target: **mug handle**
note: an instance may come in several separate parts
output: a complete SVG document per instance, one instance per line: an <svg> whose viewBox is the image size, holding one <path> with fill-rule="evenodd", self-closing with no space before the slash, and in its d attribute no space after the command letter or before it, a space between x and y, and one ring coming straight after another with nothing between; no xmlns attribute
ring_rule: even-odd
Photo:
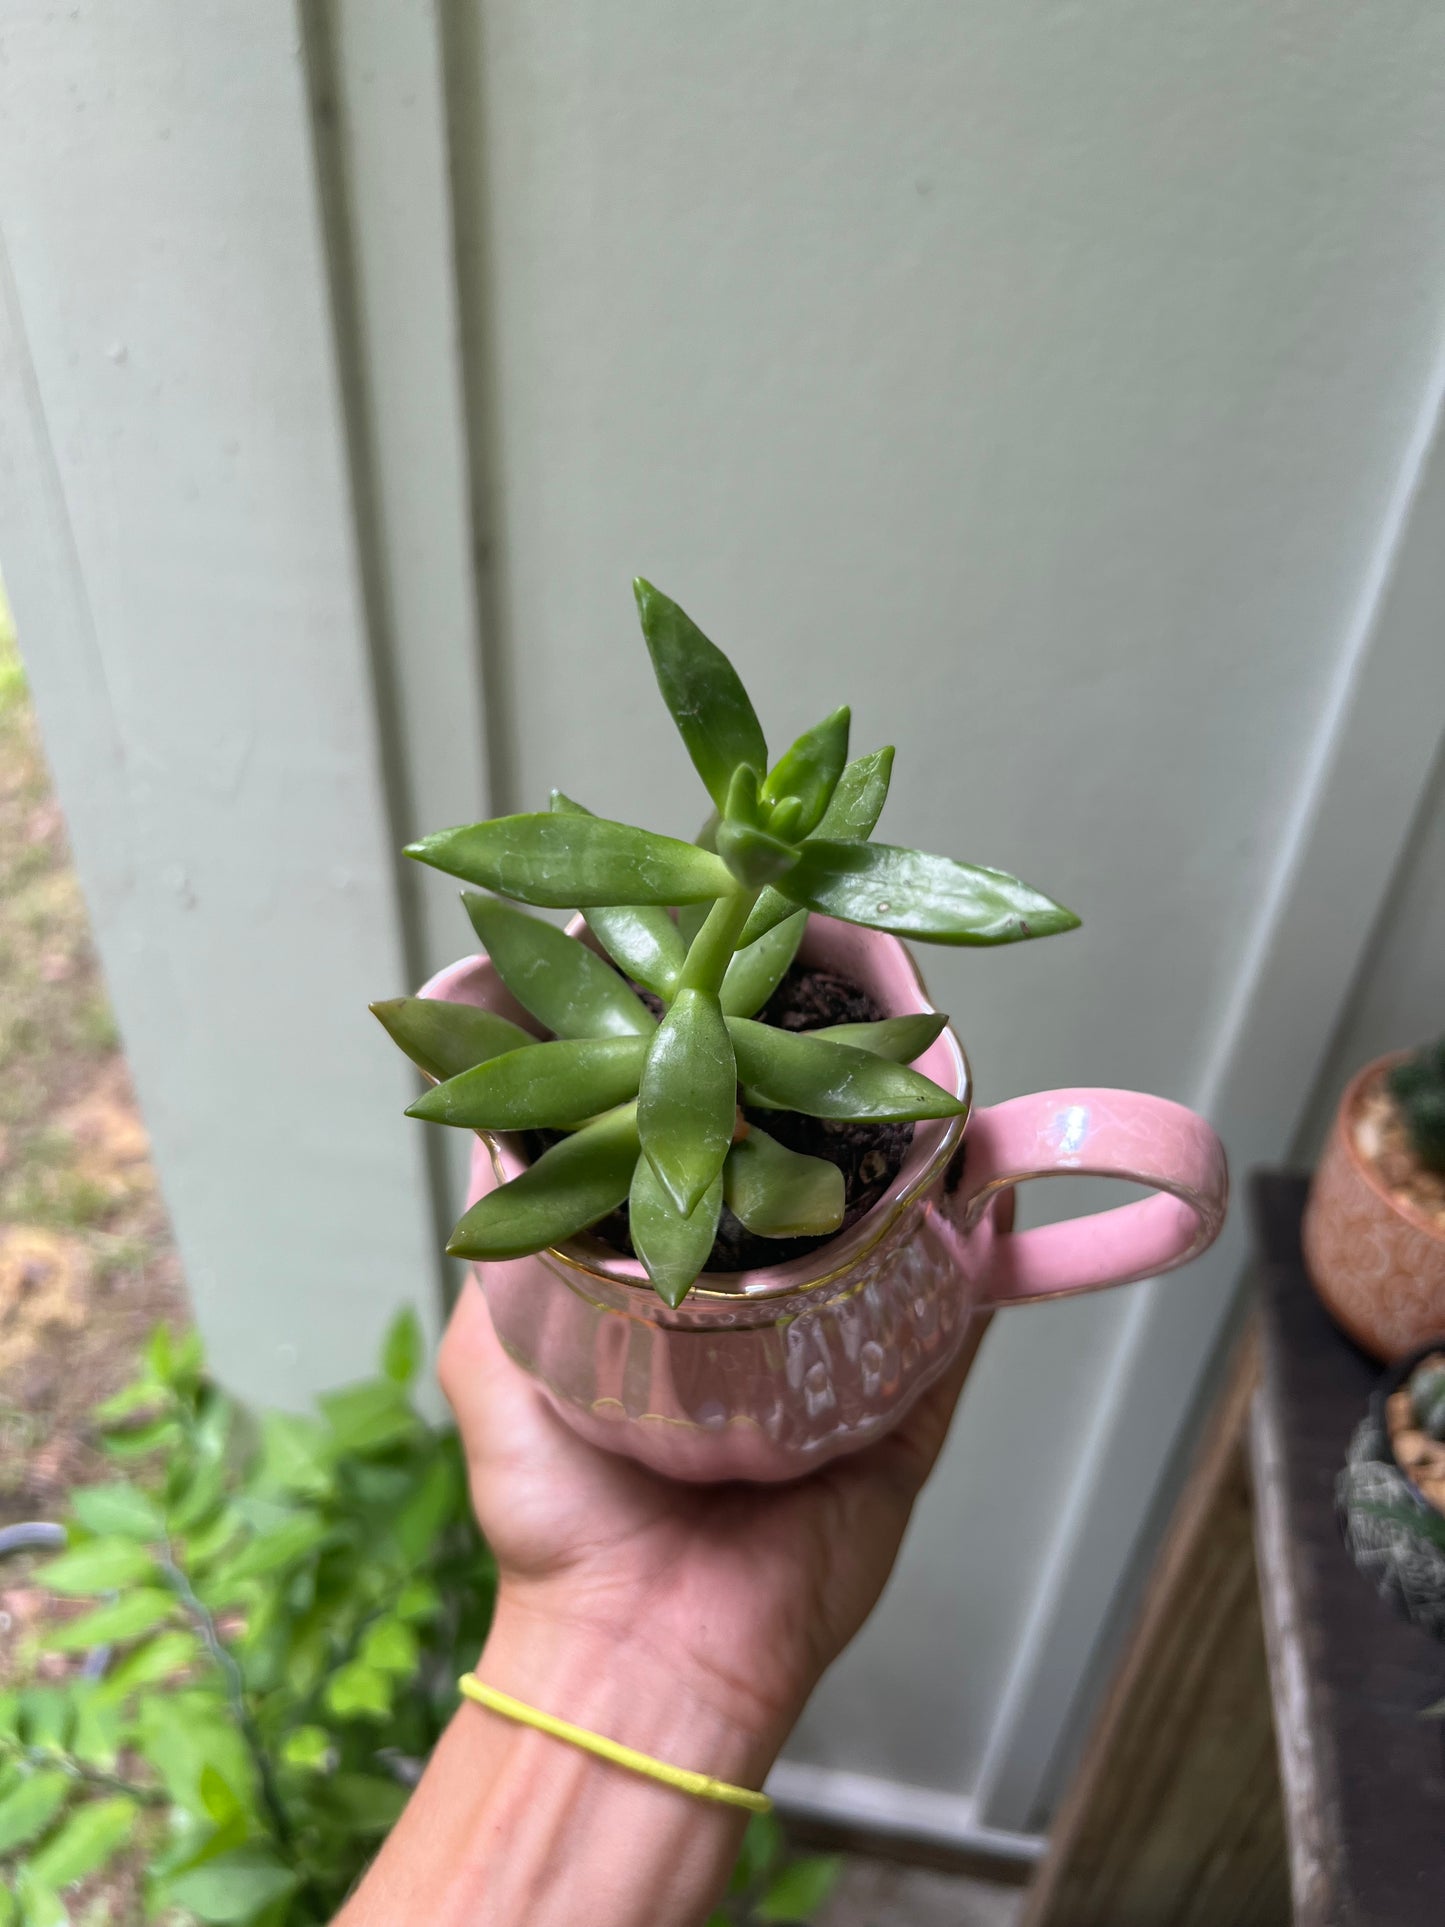
<svg viewBox="0 0 1445 1927"><path fill-rule="evenodd" d="M1151 1277L1185 1264L1209 1248L1223 1224L1229 1195L1225 1151L1215 1131L1182 1104L1131 1091L1077 1087L1022 1096L972 1114L965 1133L963 1181L952 1203L952 1215L963 1234L977 1230L994 1205L1022 1181L1064 1173L1125 1179L1154 1187L1158 1195L1094 1215L1014 1233L994 1209L994 1238L976 1287L981 1308L1062 1296Z"/></svg>

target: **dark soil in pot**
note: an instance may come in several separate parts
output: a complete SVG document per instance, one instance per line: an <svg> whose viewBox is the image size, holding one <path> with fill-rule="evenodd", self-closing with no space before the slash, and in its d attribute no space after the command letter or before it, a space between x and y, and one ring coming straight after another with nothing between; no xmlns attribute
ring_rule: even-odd
<svg viewBox="0 0 1445 1927"><path fill-rule="evenodd" d="M819 1119L788 1111L744 1109L744 1116L794 1151L830 1160L844 1175L846 1204L843 1225L834 1233L785 1239L765 1238L749 1232L725 1204L722 1209L717 1238L704 1270L718 1274L780 1265L814 1252L849 1229L884 1196L901 1169L913 1139L913 1123L871 1124ZM879 1021L889 1014L851 980L794 963L759 1016L761 1020L787 1031L807 1031L842 1023ZM593 1234L616 1251L633 1257L625 1205L593 1228ZM562 1133L536 1132L527 1134L533 1156L558 1139ZM658 1012L661 1006L644 991L639 993Z"/></svg>

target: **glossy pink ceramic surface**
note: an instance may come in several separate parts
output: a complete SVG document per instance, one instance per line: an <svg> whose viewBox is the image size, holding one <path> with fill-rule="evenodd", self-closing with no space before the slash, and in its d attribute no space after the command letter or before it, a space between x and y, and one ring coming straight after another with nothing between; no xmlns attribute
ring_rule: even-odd
<svg viewBox="0 0 1445 1927"><path fill-rule="evenodd" d="M500 1340L570 1425L594 1442L680 1479L780 1481L881 1437L960 1353L973 1323L1001 1305L1122 1283L1168 1271L1206 1250L1222 1224L1228 1194L1224 1151L1211 1127L1183 1106L1135 1092L1078 1088L1017 1098L959 1119L921 1124L890 1193L849 1232L793 1264L730 1275L711 1274L673 1311L652 1293L641 1267L588 1237L525 1259L476 1267ZM890 1013L931 1008L911 956L899 941L814 915L800 957L858 981ZM1065 1172L1129 1179L1154 1187L1156 1196L1090 1217L1016 1233L1011 1230L1010 1189L1024 1180ZM421 994L493 1007L535 1029L480 956L462 960L430 981ZM473 1146L471 1199L524 1168L518 1146L505 1136ZM946 1088L970 1096L969 1067L956 1038L946 1029L916 1066Z"/></svg>

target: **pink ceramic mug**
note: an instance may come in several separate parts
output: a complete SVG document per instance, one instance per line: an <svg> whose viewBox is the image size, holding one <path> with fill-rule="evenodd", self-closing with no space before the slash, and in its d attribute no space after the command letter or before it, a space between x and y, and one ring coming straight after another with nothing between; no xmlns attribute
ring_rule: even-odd
<svg viewBox="0 0 1445 1927"><path fill-rule="evenodd" d="M787 1480L881 1437L963 1350L976 1346L994 1308L1146 1278L1184 1264L1210 1246L1224 1219L1228 1179L1222 1146L1209 1124L1179 1104L1127 1090L1069 1089L1016 1098L962 1117L919 1124L903 1166L886 1195L849 1230L806 1257L768 1269L705 1277L675 1311L656 1298L640 1265L588 1237L520 1260L476 1266L499 1339L569 1425L592 1442L683 1480ZM898 940L814 915L799 960L854 980L890 1014L931 1009L911 955ZM1012 1187L1028 1179L1064 1173L1123 1178L1153 1187L1157 1195L1094 1216L1013 1232ZM482 956L441 971L421 994L493 1008L536 1030ZM469 1202L525 1167L520 1145L505 1135L476 1142ZM950 1029L917 1062L917 1069L966 1099L972 1086L967 1059Z"/></svg>

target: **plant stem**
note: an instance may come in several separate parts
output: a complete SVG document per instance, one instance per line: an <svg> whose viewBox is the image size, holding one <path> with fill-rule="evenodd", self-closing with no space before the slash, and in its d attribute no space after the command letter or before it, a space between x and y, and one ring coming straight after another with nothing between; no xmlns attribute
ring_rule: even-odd
<svg viewBox="0 0 1445 1927"><path fill-rule="evenodd" d="M695 989L717 995L737 946L737 942L762 891L757 889L738 889L716 901L690 947L678 980L678 989Z"/></svg>
<svg viewBox="0 0 1445 1927"><path fill-rule="evenodd" d="M185 1572L176 1561L169 1537L161 1567L221 1674L234 1719L252 1757L263 1797L281 1845L291 1846L294 1834L275 1780L272 1765L246 1701L243 1675L237 1662L221 1638L213 1616L196 1594Z"/></svg>
<svg viewBox="0 0 1445 1927"><path fill-rule="evenodd" d="M0 1742L0 1752L25 1761L32 1766L60 1771L84 1785L125 1795L140 1804L153 1805L170 1805L169 1795L161 1788L136 1784L113 1774L88 1766L69 1753L48 1748L24 1745L13 1746Z"/></svg>

